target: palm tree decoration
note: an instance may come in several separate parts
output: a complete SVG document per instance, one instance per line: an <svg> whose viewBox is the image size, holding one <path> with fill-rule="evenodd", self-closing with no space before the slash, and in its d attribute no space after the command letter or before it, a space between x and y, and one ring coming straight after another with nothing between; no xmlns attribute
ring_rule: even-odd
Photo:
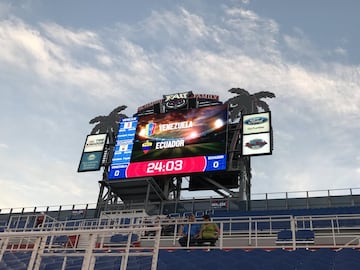
<svg viewBox="0 0 360 270"><path fill-rule="evenodd" d="M114 135L115 136L117 134L119 126L120 120L128 117L124 114L119 113L127 108L127 106L123 105L114 109L109 115L105 116L98 116L94 118L89 121L90 124L94 124L97 123L93 129L92 128L91 134L109 133Z"/></svg>
<svg viewBox="0 0 360 270"><path fill-rule="evenodd" d="M254 94L250 94L249 92L244 89L240 88L231 88L228 92L236 94L238 95L230 99L226 102L231 106L229 106L230 114L230 118L232 122L239 117L239 113L246 114L255 113L259 112L259 107L265 111L269 111L269 107L267 103L260 99L267 98L274 98L275 94L268 91L264 91L258 92Z"/></svg>
<svg viewBox="0 0 360 270"><path fill-rule="evenodd" d="M244 114L258 113L260 109L264 111L269 111L269 107L267 103L260 99L267 98L274 98L275 94L271 92L265 91L258 92L254 94L250 94L249 92L244 89L240 88L230 88L229 92L237 95L225 102L229 105L229 111L231 122L234 123L238 119ZM238 156L239 160L237 165L232 169L238 169L241 173L241 181L239 185L239 193L241 198L250 201L251 176L250 156ZM239 124L237 124L237 128L233 131L232 137L230 141L229 154L229 160L233 161L238 154L236 151L240 142L240 132Z"/></svg>

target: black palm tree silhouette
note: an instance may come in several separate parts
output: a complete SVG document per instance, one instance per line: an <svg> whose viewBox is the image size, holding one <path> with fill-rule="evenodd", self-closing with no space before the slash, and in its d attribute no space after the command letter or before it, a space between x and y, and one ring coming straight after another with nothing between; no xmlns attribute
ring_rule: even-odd
<svg viewBox="0 0 360 270"><path fill-rule="evenodd" d="M259 112L259 107L265 111L269 111L269 107L267 103L260 99L267 98L274 98L275 94L271 92L267 91L263 91L255 93L256 94L251 94L244 89L240 88L231 88L228 92L236 94L238 95L230 99L226 102L230 104L229 105L230 116L231 122L238 118L240 113L245 114L255 113Z"/></svg>
<svg viewBox="0 0 360 270"><path fill-rule="evenodd" d="M119 127L120 119L128 117L124 114L119 113L127 108L127 106L123 105L114 109L109 115L105 116L98 116L94 118L89 121L90 124L94 124L97 123L93 129L92 128L91 134L110 133L114 133L112 134L116 135Z"/></svg>

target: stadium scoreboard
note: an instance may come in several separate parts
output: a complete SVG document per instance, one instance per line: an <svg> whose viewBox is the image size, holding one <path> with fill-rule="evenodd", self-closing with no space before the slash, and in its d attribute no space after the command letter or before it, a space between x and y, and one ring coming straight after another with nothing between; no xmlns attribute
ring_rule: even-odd
<svg viewBox="0 0 360 270"><path fill-rule="evenodd" d="M112 160L109 171L109 180L132 178L163 175L188 175L193 173L208 172L213 172L226 170L227 157L226 153L227 145L227 134L228 112L227 105L223 104L222 105L210 106L185 110L176 110L165 113L145 115L121 119L117 136L114 154Z"/></svg>

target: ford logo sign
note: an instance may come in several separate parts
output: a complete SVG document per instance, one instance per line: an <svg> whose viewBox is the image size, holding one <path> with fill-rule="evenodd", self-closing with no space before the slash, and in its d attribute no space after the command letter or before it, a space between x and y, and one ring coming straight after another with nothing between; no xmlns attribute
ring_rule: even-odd
<svg viewBox="0 0 360 270"><path fill-rule="evenodd" d="M268 121L268 118L264 117L253 117L251 118L250 118L244 121L246 125L253 125L262 124Z"/></svg>

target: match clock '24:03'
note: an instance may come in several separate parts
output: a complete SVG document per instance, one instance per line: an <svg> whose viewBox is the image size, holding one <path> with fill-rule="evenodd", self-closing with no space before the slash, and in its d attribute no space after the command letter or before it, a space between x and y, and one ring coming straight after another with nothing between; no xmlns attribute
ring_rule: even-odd
<svg viewBox="0 0 360 270"><path fill-rule="evenodd" d="M183 160L172 160L168 161L158 161L150 162L147 164L147 168L146 172L149 174L156 172L165 172L182 171L183 167Z"/></svg>
<svg viewBox="0 0 360 270"><path fill-rule="evenodd" d="M184 174L194 172L199 172L217 170L226 168L226 160L223 154L218 156L205 156L182 158L163 160L157 160L140 162L130 163L126 170L126 178L132 177L147 176L153 176L161 174L167 174L171 173L180 174Z"/></svg>

